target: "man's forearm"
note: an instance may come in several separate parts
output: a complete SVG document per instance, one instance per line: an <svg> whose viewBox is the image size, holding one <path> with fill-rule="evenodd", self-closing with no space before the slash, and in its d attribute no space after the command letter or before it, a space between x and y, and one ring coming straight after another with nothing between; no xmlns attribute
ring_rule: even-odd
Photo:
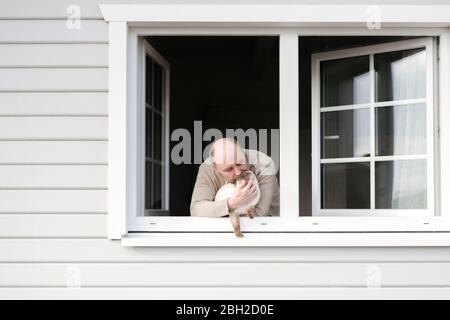
<svg viewBox="0 0 450 320"><path fill-rule="evenodd" d="M228 206L227 199L215 201L202 200L198 201L191 204L191 215L199 217L221 217L225 216L229 214L229 210Z"/></svg>

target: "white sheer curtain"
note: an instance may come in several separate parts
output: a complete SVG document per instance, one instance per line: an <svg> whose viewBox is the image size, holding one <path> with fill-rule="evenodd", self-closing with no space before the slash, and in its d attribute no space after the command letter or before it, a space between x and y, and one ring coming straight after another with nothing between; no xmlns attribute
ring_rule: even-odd
<svg viewBox="0 0 450 320"><path fill-rule="evenodd" d="M426 115L425 104L420 105L410 105L393 107L392 117L393 129L394 155L420 154L426 152L422 146L426 146L426 130L423 129L426 123L424 118ZM426 179L426 172L424 172L424 161L406 161L394 161L392 183L392 208L420 208L424 207L424 192L427 186ZM393 100L400 100L426 97L426 55L424 50L391 63L391 73L393 96Z"/></svg>

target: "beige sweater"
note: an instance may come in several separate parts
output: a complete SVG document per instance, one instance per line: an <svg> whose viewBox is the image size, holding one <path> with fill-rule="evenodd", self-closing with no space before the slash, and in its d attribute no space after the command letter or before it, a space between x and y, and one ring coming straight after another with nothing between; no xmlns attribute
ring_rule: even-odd
<svg viewBox="0 0 450 320"><path fill-rule="evenodd" d="M212 168L212 160L208 157L200 166L193 192L190 209L192 216L205 217L222 217L229 214L229 210L227 200L213 201L218 190L226 183L226 179ZM250 164L254 165L256 174L261 192L261 197L255 208L255 212L256 216L279 216L279 188L278 181L276 177L277 168L274 162L270 157L259 151L247 149L244 151Z"/></svg>

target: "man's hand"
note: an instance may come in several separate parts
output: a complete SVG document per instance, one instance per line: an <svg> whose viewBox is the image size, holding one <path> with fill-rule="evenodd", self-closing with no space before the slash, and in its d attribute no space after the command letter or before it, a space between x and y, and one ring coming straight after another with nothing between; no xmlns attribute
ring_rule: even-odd
<svg viewBox="0 0 450 320"><path fill-rule="evenodd" d="M228 206L230 210L234 210L239 207L243 206L252 200L256 195L257 189L256 191L256 186L254 186L251 182L241 181L237 186L234 191L232 196L228 199Z"/></svg>

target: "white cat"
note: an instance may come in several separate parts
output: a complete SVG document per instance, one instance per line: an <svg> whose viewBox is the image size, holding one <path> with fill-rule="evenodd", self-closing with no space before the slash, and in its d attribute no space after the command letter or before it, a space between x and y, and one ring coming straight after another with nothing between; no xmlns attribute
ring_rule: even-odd
<svg viewBox="0 0 450 320"><path fill-rule="evenodd" d="M233 212L229 214L230 220L234 229L235 235L238 237L244 237L240 231L239 215L247 215L251 220L254 216L254 212L256 204L260 201L261 192L259 186L258 181L254 172L250 170L246 170L236 180L236 184L228 183L221 187L216 194L215 199L216 201L219 200L227 199L231 197L235 189L244 179L247 183L251 182L256 188L256 194L254 198L247 204L241 207L236 208ZM253 171L255 169L252 167Z"/></svg>

